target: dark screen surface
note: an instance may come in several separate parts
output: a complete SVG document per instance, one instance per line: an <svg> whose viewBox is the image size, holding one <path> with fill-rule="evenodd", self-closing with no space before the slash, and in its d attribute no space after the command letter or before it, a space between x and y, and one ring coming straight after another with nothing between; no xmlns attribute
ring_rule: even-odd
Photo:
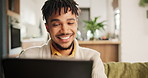
<svg viewBox="0 0 148 78"><path fill-rule="evenodd" d="M21 39L20 35L21 37L20 32L21 34L20 30L20 29L15 28L11 26L11 49L19 47L21 47L21 40L20 37Z"/></svg>
<svg viewBox="0 0 148 78"><path fill-rule="evenodd" d="M3 64L5 78L91 78L92 69L93 61L82 61L82 60L80 61L76 60L78 61L70 60L53 60L49 59L51 60L37 59L14 59L11 58L7 59L3 59L2 62L2 66Z"/></svg>

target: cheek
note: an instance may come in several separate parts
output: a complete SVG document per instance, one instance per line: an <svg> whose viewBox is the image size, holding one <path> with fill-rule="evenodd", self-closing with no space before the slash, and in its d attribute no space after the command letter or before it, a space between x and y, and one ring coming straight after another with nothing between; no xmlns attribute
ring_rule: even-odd
<svg viewBox="0 0 148 78"><path fill-rule="evenodd" d="M77 27L74 27L73 26L72 31L74 35L74 37L76 37L77 31Z"/></svg>
<svg viewBox="0 0 148 78"><path fill-rule="evenodd" d="M54 29L53 28L49 29L49 32L51 36L55 36L58 32L58 29Z"/></svg>
<svg viewBox="0 0 148 78"><path fill-rule="evenodd" d="M75 26L74 28L73 26L73 30L76 34L77 30L77 26Z"/></svg>
<svg viewBox="0 0 148 78"><path fill-rule="evenodd" d="M75 30L75 34L77 32L77 28L75 28L74 32Z"/></svg>

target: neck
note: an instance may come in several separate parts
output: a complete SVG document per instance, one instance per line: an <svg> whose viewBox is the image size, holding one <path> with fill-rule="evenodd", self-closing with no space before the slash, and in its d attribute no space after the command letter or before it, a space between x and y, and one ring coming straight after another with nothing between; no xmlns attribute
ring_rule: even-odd
<svg viewBox="0 0 148 78"><path fill-rule="evenodd" d="M66 56L70 55L70 54L72 51L73 50L72 47L70 49L64 50L57 50L64 56Z"/></svg>
<svg viewBox="0 0 148 78"><path fill-rule="evenodd" d="M69 49L65 49L61 50L62 49L58 48L58 45L57 47L54 43L52 44L55 49L64 56L66 56L70 55L70 54L72 51L74 47L74 44L72 43L70 48Z"/></svg>

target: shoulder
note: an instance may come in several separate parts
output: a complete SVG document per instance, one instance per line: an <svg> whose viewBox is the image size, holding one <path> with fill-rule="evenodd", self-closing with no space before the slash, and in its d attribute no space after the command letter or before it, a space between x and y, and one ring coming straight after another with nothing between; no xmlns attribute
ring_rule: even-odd
<svg viewBox="0 0 148 78"><path fill-rule="evenodd" d="M28 48L22 51L25 53L31 53L29 52L34 53L39 52L43 47L44 46L36 46Z"/></svg>
<svg viewBox="0 0 148 78"><path fill-rule="evenodd" d="M75 39L77 51L76 49L77 54L76 52L77 56L79 56L84 59L89 59L97 57L100 57L100 53L97 51L93 49L88 48L79 46L79 44L77 40Z"/></svg>
<svg viewBox="0 0 148 78"><path fill-rule="evenodd" d="M79 47L79 50L81 50L81 52L93 54L101 54L99 52L93 49L84 47Z"/></svg>
<svg viewBox="0 0 148 78"><path fill-rule="evenodd" d="M83 57L93 58L91 59L96 58L100 57L100 53L97 51L93 49L83 47L79 47L79 51L85 56Z"/></svg>
<svg viewBox="0 0 148 78"><path fill-rule="evenodd" d="M22 51L19 56L21 58L30 58L31 56L31 58L35 57L39 57L39 54L45 49L46 45L42 45L44 46L37 46L28 48Z"/></svg>

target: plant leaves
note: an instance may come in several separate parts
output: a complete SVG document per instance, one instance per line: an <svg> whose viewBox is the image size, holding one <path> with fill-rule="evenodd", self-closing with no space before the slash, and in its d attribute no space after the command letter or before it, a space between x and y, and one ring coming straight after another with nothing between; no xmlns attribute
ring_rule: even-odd
<svg viewBox="0 0 148 78"><path fill-rule="evenodd" d="M91 31L92 34L94 34L97 28L99 31L101 29L105 30L104 27L105 26L104 22L107 22L105 20L100 22L97 22L97 21L100 17L101 16L97 17L96 17L92 20L88 21L84 20L84 21L86 25L86 29Z"/></svg>

